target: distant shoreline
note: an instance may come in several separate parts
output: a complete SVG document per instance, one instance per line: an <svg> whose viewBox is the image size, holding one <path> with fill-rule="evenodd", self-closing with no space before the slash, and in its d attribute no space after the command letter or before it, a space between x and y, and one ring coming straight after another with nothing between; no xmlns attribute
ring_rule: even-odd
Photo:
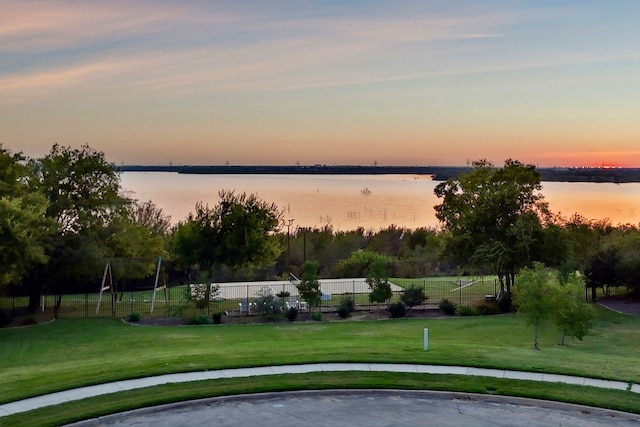
<svg viewBox="0 0 640 427"><path fill-rule="evenodd" d="M464 172L469 171L470 167L450 166L363 166L351 165L331 166L327 165L297 166L236 166L226 165L206 166L194 165L186 166L136 165L124 165L117 168L122 172L168 172L186 174L215 174L290 175L429 175L436 181L443 181L455 177ZM537 168L542 176L542 181L553 182L581 182L604 183L633 183L640 182L640 168Z"/></svg>

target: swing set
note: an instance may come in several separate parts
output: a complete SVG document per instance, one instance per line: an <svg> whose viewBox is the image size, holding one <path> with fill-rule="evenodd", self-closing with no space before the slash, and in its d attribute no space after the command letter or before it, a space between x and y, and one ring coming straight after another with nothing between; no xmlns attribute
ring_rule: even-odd
<svg viewBox="0 0 640 427"><path fill-rule="evenodd" d="M106 263L103 275L96 307L96 313L98 315L104 294L107 290L111 296L112 308L112 314L115 315L117 296L117 290L114 285L113 274L113 262L117 259L109 259ZM164 295L164 302L168 307L169 299L168 290L165 281L164 274L162 274L162 285L159 286L162 268L162 257L158 257L156 258L127 258L128 261L137 261L148 262L155 261L156 265L155 270L154 283L152 297L150 303L149 314L153 313L157 296L159 291L163 291Z"/></svg>

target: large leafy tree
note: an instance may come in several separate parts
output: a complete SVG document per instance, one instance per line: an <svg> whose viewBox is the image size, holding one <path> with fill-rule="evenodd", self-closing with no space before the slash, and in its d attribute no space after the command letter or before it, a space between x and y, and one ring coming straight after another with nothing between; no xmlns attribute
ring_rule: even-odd
<svg viewBox="0 0 640 427"><path fill-rule="evenodd" d="M276 205L263 201L253 194L237 194L233 191L222 190L219 194L220 201L213 209L199 202L195 208L195 213L189 213L187 220L177 225L174 234L174 251L179 261L186 265L199 265L201 269L210 270L215 267L225 266L234 269L245 266L265 265L274 262L283 249L274 234L279 229L281 222L281 213Z"/></svg>
<svg viewBox="0 0 640 427"><path fill-rule="evenodd" d="M523 267L540 258L544 250L544 226L549 214L547 205L541 193L541 177L534 165L526 165L514 160L506 160L503 168L495 168L492 163L485 160L473 162L473 169L469 172L436 185L435 194L443 201L435 207L437 219L444 225L449 234L446 251L460 263L481 268L488 266L498 275L502 291L509 294L517 272Z"/></svg>
<svg viewBox="0 0 640 427"><path fill-rule="evenodd" d="M17 283L33 268L45 265L48 261L46 250L51 240L54 223L44 215L48 205L46 197L30 185L30 180L33 176L32 170L26 162L26 158L19 153L15 154L5 149L0 144L0 286L12 283Z"/></svg>
<svg viewBox="0 0 640 427"><path fill-rule="evenodd" d="M78 288L85 285L90 277L96 275L109 252L107 241L109 235L114 232L110 227L115 219L125 214L128 201L120 195L120 174L105 158L104 154L85 145L78 149L55 144L46 156L32 163L37 171L37 179L34 183L38 190L44 194L48 202L45 212L46 217L53 219L57 225L54 243L47 252L50 261L46 269L33 270L29 277L28 283L30 298L29 308L33 310L37 308L38 300L45 283L54 291L60 295L70 287Z"/></svg>
<svg viewBox="0 0 640 427"><path fill-rule="evenodd" d="M586 282L586 286L591 289L592 297L592 301L596 301L596 291L599 287L603 289L610 286L619 286L621 282L618 273L621 256L618 249L614 246L601 245L597 250L590 258L585 269Z"/></svg>

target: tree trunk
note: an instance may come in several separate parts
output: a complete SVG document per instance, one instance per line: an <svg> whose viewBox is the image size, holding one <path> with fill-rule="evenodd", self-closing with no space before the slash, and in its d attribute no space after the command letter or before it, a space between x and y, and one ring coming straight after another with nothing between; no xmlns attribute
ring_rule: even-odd
<svg viewBox="0 0 640 427"><path fill-rule="evenodd" d="M533 347L535 350L539 350L538 335L538 324L537 322L534 326L534 345Z"/></svg>
<svg viewBox="0 0 640 427"><path fill-rule="evenodd" d="M56 318L58 317L58 313L61 306L61 302L63 297L63 294L59 294L57 298L56 297L56 301L54 309L54 318Z"/></svg>
<svg viewBox="0 0 640 427"><path fill-rule="evenodd" d="M503 294L504 294L505 290L504 277L501 273L498 273L498 278L500 286L500 293Z"/></svg>
<svg viewBox="0 0 640 427"><path fill-rule="evenodd" d="M27 288L28 292L29 299L28 310L29 313L35 313L38 309L40 305L40 301L42 293L43 285L40 279L41 276L38 271L34 270L29 275L24 282Z"/></svg>

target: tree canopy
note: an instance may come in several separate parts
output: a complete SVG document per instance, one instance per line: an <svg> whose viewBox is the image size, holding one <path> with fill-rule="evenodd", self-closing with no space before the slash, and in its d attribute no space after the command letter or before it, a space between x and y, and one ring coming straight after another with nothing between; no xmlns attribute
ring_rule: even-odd
<svg viewBox="0 0 640 427"><path fill-rule="evenodd" d="M29 179L33 178L33 171L26 163L26 159L20 154L14 154L0 146L0 285L18 282L34 267L45 265L49 259L46 252L52 241L51 237L54 229L54 222L44 216L48 206L48 202L44 195L36 189L29 186Z"/></svg>
<svg viewBox="0 0 640 427"><path fill-rule="evenodd" d="M219 192L220 201L213 209L201 203L196 204L195 213L190 213L187 220L178 225L175 234L174 249L179 259L187 265L199 264L203 269L210 269L215 266L226 266L232 268L251 265L261 265L275 261L283 249L274 235L281 223L281 213L276 205L263 201L253 194L237 194L233 191L223 190Z"/></svg>
<svg viewBox="0 0 640 427"><path fill-rule="evenodd" d="M517 285L514 289L514 303L518 310L518 313L523 315L528 323L534 326L534 349L539 349L538 336L539 327L546 321L551 320L561 332L560 344L564 344L564 336L572 336L582 340L591 326L591 321L594 316L593 308L584 299L584 281L580 274L574 273L564 277L556 270L548 268L540 263L534 263L533 268L525 268L520 271L517 278Z"/></svg>
<svg viewBox="0 0 640 427"><path fill-rule="evenodd" d="M448 180L437 185L434 192L443 201L435 206L436 216L449 233L446 249L459 263L477 267L490 266L499 277L501 289L510 292L517 271L540 257L543 251L544 233L543 226L549 215L548 207L541 193L541 177L534 165L526 165L514 160L506 160L503 168L496 168L487 160L473 161L473 169L457 178Z"/></svg>

